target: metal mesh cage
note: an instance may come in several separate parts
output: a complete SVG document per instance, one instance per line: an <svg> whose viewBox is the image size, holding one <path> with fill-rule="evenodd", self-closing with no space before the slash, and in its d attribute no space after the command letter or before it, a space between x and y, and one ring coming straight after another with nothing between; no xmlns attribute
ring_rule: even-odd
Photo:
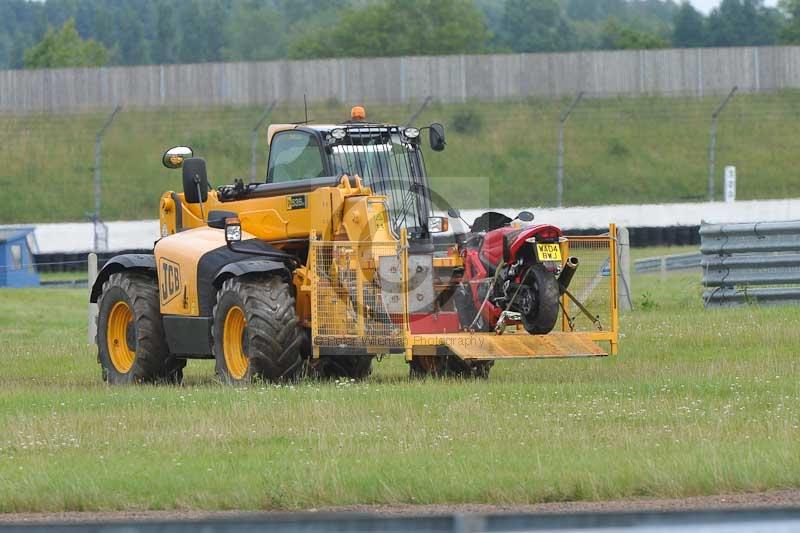
<svg viewBox="0 0 800 533"><path fill-rule="evenodd" d="M569 287L569 291L583 306L588 313L581 310L579 305L565 295L562 299L563 308L561 314L563 331L611 331L614 326L612 320L614 303L612 299L616 286L611 277L616 275L616 265L612 258L612 252L615 248L613 239L607 235L586 237L568 237L566 244L567 250L565 256L575 256L581 261ZM567 311L565 316L563 309Z"/></svg>
<svg viewBox="0 0 800 533"><path fill-rule="evenodd" d="M407 303L402 273L407 262L406 250L397 243L392 242L312 241L309 258L312 276L312 337L314 346L320 348L361 348L374 353L383 353L389 350L404 348L407 328Z"/></svg>

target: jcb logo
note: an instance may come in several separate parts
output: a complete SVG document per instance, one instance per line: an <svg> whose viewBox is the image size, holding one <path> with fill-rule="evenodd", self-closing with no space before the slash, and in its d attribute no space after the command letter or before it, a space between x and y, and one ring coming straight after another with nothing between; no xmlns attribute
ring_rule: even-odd
<svg viewBox="0 0 800 533"><path fill-rule="evenodd" d="M162 304L166 304L180 294L182 287L180 269L179 265L167 259L161 258L159 267L160 287L160 296Z"/></svg>

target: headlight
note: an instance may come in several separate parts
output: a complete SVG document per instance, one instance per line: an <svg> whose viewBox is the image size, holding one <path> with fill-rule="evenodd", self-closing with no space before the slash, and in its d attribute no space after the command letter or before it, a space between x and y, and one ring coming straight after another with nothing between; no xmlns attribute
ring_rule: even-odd
<svg viewBox="0 0 800 533"><path fill-rule="evenodd" d="M331 135L334 139L338 140L342 140L346 136L346 132L344 129L338 128L331 131Z"/></svg>
<svg viewBox="0 0 800 533"><path fill-rule="evenodd" d="M415 139L419 137L420 133L419 129L411 127L407 128L403 131L403 132L406 138L411 139Z"/></svg>
<svg viewBox="0 0 800 533"><path fill-rule="evenodd" d="M225 237L227 242L238 242L242 240L242 235L241 224L238 218L230 218L226 220L225 231Z"/></svg>
<svg viewBox="0 0 800 533"><path fill-rule="evenodd" d="M429 217L428 222L428 227L429 233L443 233L449 230L449 222L447 218L443 217Z"/></svg>

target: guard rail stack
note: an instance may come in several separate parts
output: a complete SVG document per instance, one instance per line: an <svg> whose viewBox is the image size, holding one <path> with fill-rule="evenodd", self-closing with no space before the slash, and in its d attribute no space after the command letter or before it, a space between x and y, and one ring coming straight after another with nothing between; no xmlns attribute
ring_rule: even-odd
<svg viewBox="0 0 800 533"><path fill-rule="evenodd" d="M746 304L769 304L800 303L800 221L723 224L702 224L700 231L703 274L703 284L706 289L703 296L706 307L731 306Z"/></svg>

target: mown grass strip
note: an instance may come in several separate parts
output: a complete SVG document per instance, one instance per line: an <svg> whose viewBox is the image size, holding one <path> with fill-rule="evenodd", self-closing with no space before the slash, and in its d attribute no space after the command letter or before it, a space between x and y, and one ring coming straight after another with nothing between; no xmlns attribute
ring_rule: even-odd
<svg viewBox="0 0 800 533"><path fill-rule="evenodd" d="M642 497L673 497L800 487L800 380L798 310L792 307L703 310L697 274L635 276L635 295L648 294L649 306L623 316L622 355L605 360L499 362L488 382L407 381L405 363L395 358L376 365L376 373L367 383L304 383L294 386L230 389L215 384L211 362L190 362L186 387L109 388L101 384L94 353L85 346L85 290L2 290L0 298L0 512L141 509L292 509L360 503L382 504L479 502L514 503Z"/></svg>

